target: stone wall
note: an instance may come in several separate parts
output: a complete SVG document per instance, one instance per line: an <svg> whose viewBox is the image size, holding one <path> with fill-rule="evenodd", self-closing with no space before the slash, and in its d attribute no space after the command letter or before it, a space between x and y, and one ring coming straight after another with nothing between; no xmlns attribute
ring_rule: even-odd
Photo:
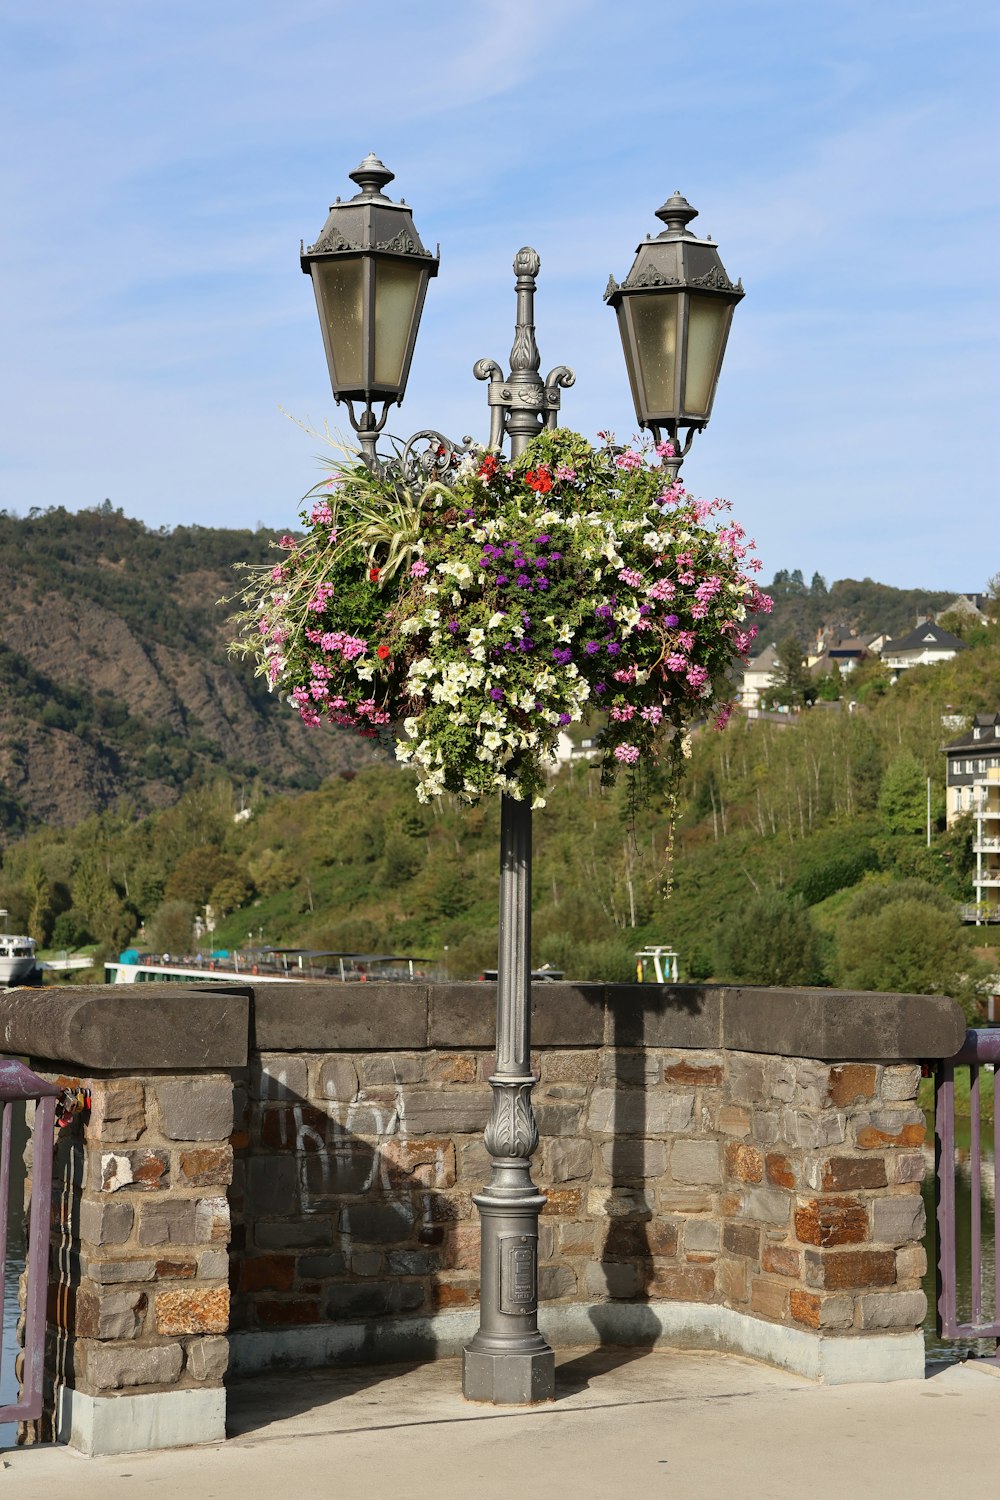
<svg viewBox="0 0 1000 1500"><path fill-rule="evenodd" d="M57 1432L88 1452L108 1452L213 1439L224 1435L224 1372L454 1352L477 1328L479 1227L472 1196L489 1175L482 1131L488 1114L494 1001L491 986L262 985L242 990L155 985L0 996L0 1051L29 1055L38 1072L91 1087L91 1108L58 1134L53 1211L50 1367ZM740 1351L825 1380L901 1378L922 1372L923 1115L914 1107L920 1060L954 1055L965 1034L961 1010L948 999L829 992L544 985L533 991L535 1106L541 1140L534 1175L548 1199L540 1224L540 1323L552 1343L660 1343Z"/></svg>
<svg viewBox="0 0 1000 1500"><path fill-rule="evenodd" d="M45 1074L59 1084L90 1088L91 1106L81 1123L58 1132L54 1164L52 1257L48 1307L48 1361L65 1398L55 1419L58 1435L67 1440L87 1427L109 1393L179 1392L188 1417L216 1437L224 1420L223 1378L228 1365L229 1295L234 1088L232 1074L209 1072L194 1076L118 1077ZM134 1423L135 1413L123 1405L116 1420Z"/></svg>
<svg viewBox="0 0 1000 1500"><path fill-rule="evenodd" d="M924 1119L914 1104L920 1068L912 1064L832 1063L740 1052L594 1047L540 1053L535 1101L541 1143L533 1176L548 1198L540 1226L539 1299L546 1304L668 1300L715 1303L793 1328L859 1333L918 1328L925 1312L922 1198ZM471 1197L489 1173L481 1132L488 1111L491 1053L430 1051L383 1054L263 1054L255 1062L244 1122L245 1187L235 1197L233 1329L267 1331L317 1323L423 1313L474 1305L478 1298L478 1221Z"/></svg>

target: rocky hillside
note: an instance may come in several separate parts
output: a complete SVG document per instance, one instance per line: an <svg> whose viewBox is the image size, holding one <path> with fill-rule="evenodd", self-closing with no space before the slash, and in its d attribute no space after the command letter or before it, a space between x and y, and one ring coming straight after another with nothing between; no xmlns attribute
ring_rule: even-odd
<svg viewBox="0 0 1000 1500"><path fill-rule="evenodd" d="M270 534L198 528L152 531L108 506L73 514L60 507L21 519L0 513L0 839L36 824L68 826L128 795L141 810L167 806L201 773L224 771L238 784L274 789L315 787L329 773L358 767L373 758L366 743L336 731L308 732L244 667L226 657L227 609L217 603L236 586L232 563L267 558Z"/></svg>
<svg viewBox="0 0 1000 1500"><path fill-rule="evenodd" d="M0 511L0 843L35 825L67 827L127 796L139 811L168 806L204 774L226 773L237 790L311 789L332 773L358 768L380 755L361 739L330 729L309 731L242 666L226 657L227 609L217 602L237 587L234 562L263 562L269 555L270 533L194 527L152 531L106 504L74 514L59 506L21 518ZM909 629L920 609L941 609L951 595L846 580L828 586L817 573L808 587L798 571L779 573L767 588L775 596L775 613L762 619L759 646L794 632L806 642L824 622L846 630Z"/></svg>

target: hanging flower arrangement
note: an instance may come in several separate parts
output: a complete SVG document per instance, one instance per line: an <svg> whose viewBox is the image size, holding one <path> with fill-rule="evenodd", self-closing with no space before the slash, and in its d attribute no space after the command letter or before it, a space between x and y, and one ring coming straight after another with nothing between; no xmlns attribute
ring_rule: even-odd
<svg viewBox="0 0 1000 1500"><path fill-rule="evenodd" d="M729 715L733 666L746 659L757 630L751 617L772 604L751 579L760 566L741 526L727 518L727 502L695 500L662 466L668 446L594 447L578 434L564 429L542 433L516 462L480 449L465 454L453 483L408 484L399 477L345 463L306 497L302 537L282 536L279 562L255 574L240 595L233 652L249 657L308 725L335 724L394 741L396 757L416 769L420 800L449 791L471 801L498 790L540 806L560 733L568 726L598 720L605 776L659 762L677 782L688 723L710 717L721 727Z"/></svg>

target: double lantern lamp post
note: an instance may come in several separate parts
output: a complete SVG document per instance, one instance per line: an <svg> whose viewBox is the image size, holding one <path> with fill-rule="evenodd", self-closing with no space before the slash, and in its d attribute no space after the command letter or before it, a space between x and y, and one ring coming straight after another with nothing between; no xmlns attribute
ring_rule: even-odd
<svg viewBox="0 0 1000 1500"><path fill-rule="evenodd" d="M554 1355L537 1326L538 1219L545 1200L531 1181L530 1164L539 1140L531 1102L530 1029L531 805L503 794L501 824L496 1070L490 1079L493 1106L484 1136L492 1167L490 1182L474 1199L481 1216L480 1327L464 1351L463 1388L466 1398L498 1404L523 1404L553 1399ZM394 175L372 153L349 175L360 190L346 202L335 201L318 240L301 254L302 271L311 275L335 400L345 403L366 464L377 470L386 466L375 450L390 407L403 399L428 282L438 272L439 256L425 249L405 201L395 202L383 192ZM666 226L656 238L646 237L624 282L610 278L604 297L616 312L638 423L674 448L663 464L674 478L694 436L709 420L734 307L745 293L728 279L713 241L696 237L687 227L697 211L677 192L656 213ZM572 370L557 365L543 382L534 326L534 297L541 258L527 246L515 255L517 315L508 376L494 360L479 360L472 373L489 386L490 430L487 448L517 458L545 427L556 428L562 390L575 384ZM461 448L429 428L411 438L394 460L408 476L433 473L447 482Z"/></svg>

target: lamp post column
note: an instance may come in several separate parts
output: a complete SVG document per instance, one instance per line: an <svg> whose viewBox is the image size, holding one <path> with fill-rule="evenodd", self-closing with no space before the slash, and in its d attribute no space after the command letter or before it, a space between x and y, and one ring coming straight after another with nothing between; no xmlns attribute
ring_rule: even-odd
<svg viewBox="0 0 1000 1500"><path fill-rule="evenodd" d="M496 1069L490 1080L493 1101L484 1139L491 1158L491 1181L474 1199L481 1216L480 1328L463 1352L463 1392L467 1399L502 1404L523 1404L551 1400L554 1395L554 1355L537 1326L538 1219L546 1198L533 1185L530 1167L539 1140L530 1097L535 1083L530 1060L531 944L531 804L504 794L501 800L501 822ZM517 321L509 376L505 382L497 365L484 360L475 368L479 378L490 378L491 447L499 447L505 430L510 437L512 458L519 457L558 405L558 385L573 383L570 371L556 371L545 386L538 374L540 360L534 333L534 291L540 261L536 251L526 248L516 255Z"/></svg>

